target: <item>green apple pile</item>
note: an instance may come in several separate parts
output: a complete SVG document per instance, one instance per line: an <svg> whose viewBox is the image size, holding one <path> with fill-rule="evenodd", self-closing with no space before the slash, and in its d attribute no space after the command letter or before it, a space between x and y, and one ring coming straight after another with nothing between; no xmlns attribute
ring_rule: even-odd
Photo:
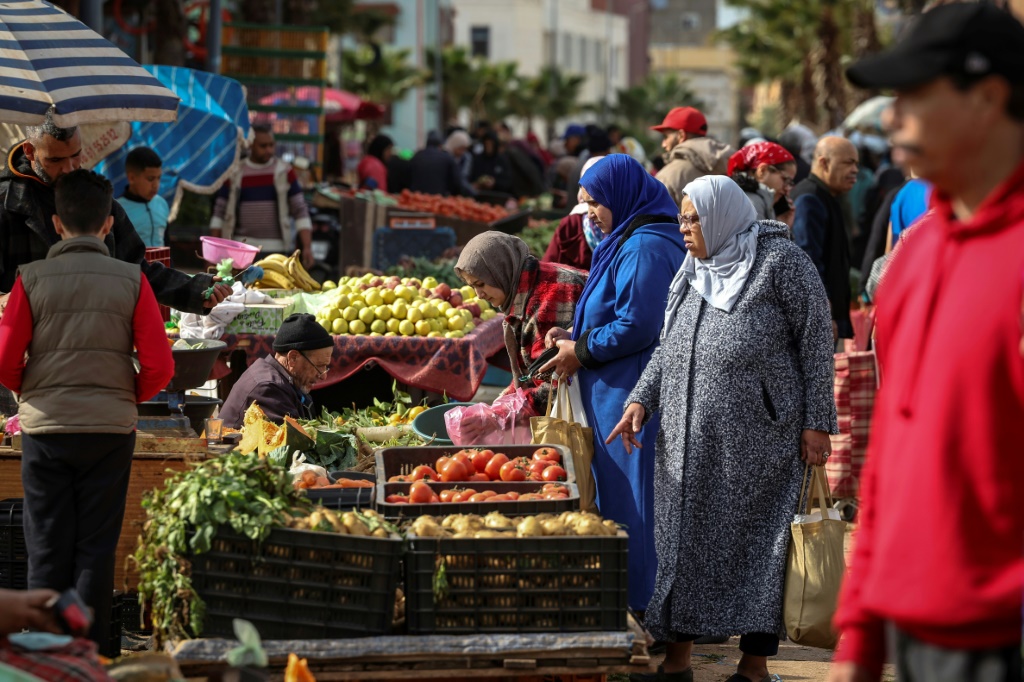
<svg viewBox="0 0 1024 682"><path fill-rule="evenodd" d="M316 313L317 321L328 331L337 335L402 336L417 336L437 338L461 338L473 330L477 322L489 320L497 314L485 300L478 299L472 287L466 286L456 289L431 277L420 280L416 278L382 277L368 274L361 277L343 277L336 283L328 281L324 283L326 303Z"/></svg>

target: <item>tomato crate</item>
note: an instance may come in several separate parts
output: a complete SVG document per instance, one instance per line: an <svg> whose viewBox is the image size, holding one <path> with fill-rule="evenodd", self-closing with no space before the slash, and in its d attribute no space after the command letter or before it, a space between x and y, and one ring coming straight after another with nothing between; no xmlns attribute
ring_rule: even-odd
<svg viewBox="0 0 1024 682"><path fill-rule="evenodd" d="M445 446L392 447L376 450L376 471L378 484L386 484L391 477L399 475L409 475L417 466L426 465L433 468L437 459L443 456L449 456L462 450L487 449L504 454L510 459L521 457L531 458L534 452L543 447L555 449L561 456L561 466L566 470L566 483L576 483L576 476L571 452L566 446L557 445L462 446L453 445ZM471 487L487 485L487 482L466 482Z"/></svg>
<svg viewBox="0 0 1024 682"><path fill-rule="evenodd" d="M399 539L356 536L277 528L260 544L223 526L214 537L210 551L192 556L192 580L195 591L206 604L203 636L233 636L232 619L239 618L251 621L264 639L327 639L389 634L393 623L396 587L399 577L403 542Z"/></svg>
<svg viewBox="0 0 1024 682"><path fill-rule="evenodd" d="M405 558L406 611L408 634L442 634L621 631L627 629L627 534L622 530L615 536L575 536L469 539L408 537ZM447 590L435 596L435 576L442 561L446 570Z"/></svg>
<svg viewBox="0 0 1024 682"><path fill-rule="evenodd" d="M387 503L387 497L396 494L408 494L411 483L384 483L377 486L376 510L388 519L414 519L422 515L473 514L483 515L493 511L498 511L508 516L524 516L545 513L558 514L568 511L578 511L580 507L578 488L573 484L559 483L568 489L569 495L567 499L521 501L425 503L421 504L401 503ZM454 483L428 482L435 493L454 488L472 488L479 491L492 490L499 494L514 492L522 494L540 492L545 483L539 482L462 482Z"/></svg>
<svg viewBox="0 0 1024 682"><path fill-rule="evenodd" d="M376 486L365 488L351 488L339 489L335 488L319 489L305 489L305 495L313 502L329 509L344 511L354 509L373 508ZM374 481L375 475L362 472L337 471L328 473L332 481L336 481L340 478L344 478Z"/></svg>
<svg viewBox="0 0 1024 682"><path fill-rule="evenodd" d="M0 501L0 588L19 590L27 589L27 549L25 543L23 524L23 500L19 498L11 498Z"/></svg>

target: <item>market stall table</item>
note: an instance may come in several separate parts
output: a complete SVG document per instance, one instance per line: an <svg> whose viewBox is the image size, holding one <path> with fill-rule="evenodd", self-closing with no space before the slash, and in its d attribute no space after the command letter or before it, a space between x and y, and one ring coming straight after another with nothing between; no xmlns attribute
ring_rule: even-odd
<svg viewBox="0 0 1024 682"><path fill-rule="evenodd" d="M434 338L418 336L377 337L349 335L334 335L335 351L329 372L314 388L319 389L341 382L372 362L401 384L426 391L445 394L455 401L470 401L479 388L488 367L488 358L504 350L502 323L503 316L499 315L475 327L471 333L460 339ZM236 334L222 337L228 346L225 353L244 349L249 363L271 354L274 337L269 335Z"/></svg>
<svg viewBox="0 0 1024 682"><path fill-rule="evenodd" d="M273 672L283 670L289 653L305 658L318 680L362 680L526 677L540 679L544 676L600 676L612 673L650 673L650 662L644 632L630 616L627 630L618 632L397 636L334 640L272 640L262 642ZM226 653L238 645L235 641L222 639L200 639L179 642L171 652L185 676L214 675L224 670Z"/></svg>

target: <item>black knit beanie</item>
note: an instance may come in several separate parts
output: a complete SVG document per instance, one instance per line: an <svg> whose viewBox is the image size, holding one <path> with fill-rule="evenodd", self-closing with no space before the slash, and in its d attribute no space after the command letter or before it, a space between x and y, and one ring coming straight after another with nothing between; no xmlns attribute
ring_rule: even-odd
<svg viewBox="0 0 1024 682"><path fill-rule="evenodd" d="M332 347L334 343L332 336L318 323L312 314L297 313L289 316L284 320L273 342L273 351L286 353L291 350L303 351Z"/></svg>

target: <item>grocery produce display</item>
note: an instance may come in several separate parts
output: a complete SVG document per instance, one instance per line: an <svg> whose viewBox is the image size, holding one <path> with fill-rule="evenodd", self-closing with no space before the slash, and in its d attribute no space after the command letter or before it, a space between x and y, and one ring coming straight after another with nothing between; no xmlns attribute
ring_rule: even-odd
<svg viewBox="0 0 1024 682"><path fill-rule="evenodd" d="M486 482L493 481L516 482L528 481L537 482L542 481L551 482L567 480L567 473L561 462L562 456L558 448L542 447L532 453L532 457L521 456L510 459L506 454L489 449L462 449L449 456L443 455L437 459L434 467L427 465L419 465L408 475L399 474L388 478L388 482L408 482L429 481L454 482Z"/></svg>
<svg viewBox="0 0 1024 682"><path fill-rule="evenodd" d="M510 212L504 207L481 203L466 197L444 196L415 192L404 190L397 196L398 207L414 211L426 212L441 216L448 216L470 221L489 223L497 221L508 216Z"/></svg>
<svg viewBox="0 0 1024 682"><path fill-rule="evenodd" d="M466 286L456 289L431 277L421 280L415 278L383 277L368 274L358 278L343 278L337 283L324 283L328 291L325 304L316 312L317 321L329 332L340 335L409 336L460 338L474 329L477 321L490 320L497 314L485 300L478 299L472 287Z"/></svg>
<svg viewBox="0 0 1024 682"><path fill-rule="evenodd" d="M321 507L315 507L309 513L298 516L286 515L287 527L300 530L308 530L358 536L371 536L384 538L393 537L399 532L399 528L387 521L372 509L347 511L340 513Z"/></svg>
<svg viewBox="0 0 1024 682"><path fill-rule="evenodd" d="M301 251L296 251L290 256L285 256L281 254L270 254L253 265L263 268L263 277L255 282L255 288L264 288L299 290L307 292L320 291L322 285L309 275L300 261Z"/></svg>
<svg viewBox="0 0 1024 682"><path fill-rule="evenodd" d="M312 489L316 490L337 489L372 488L376 485L371 481L360 479L339 478L332 481L330 478L319 476L313 471L307 470L294 480L294 487L297 489Z"/></svg>

